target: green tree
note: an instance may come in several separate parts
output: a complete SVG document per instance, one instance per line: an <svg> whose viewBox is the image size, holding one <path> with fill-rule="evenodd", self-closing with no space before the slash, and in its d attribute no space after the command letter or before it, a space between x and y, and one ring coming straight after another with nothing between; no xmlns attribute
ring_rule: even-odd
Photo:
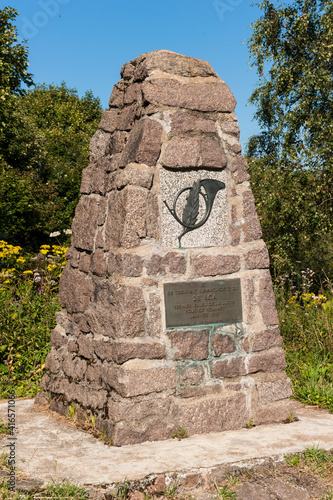
<svg viewBox="0 0 333 500"><path fill-rule="evenodd" d="M89 142L98 125L101 115L101 106L98 98L94 97L89 91L80 99L75 89L67 88L64 83L59 86L49 85L40 85L29 91L22 97L17 97L18 107L12 115L12 120L0 135L2 162L0 170L0 232L2 238L19 245L36 249L42 243L48 242L49 233L70 228L75 208L78 203L82 169L89 163Z"/></svg>
<svg viewBox="0 0 333 500"><path fill-rule="evenodd" d="M333 279L333 269L331 258L333 247L333 185L332 176L333 122L333 1L321 0L296 0L291 4L277 6L269 0L265 0L258 5L264 14L252 25L252 35L248 43L252 65L258 71L259 81L249 101L257 107L256 116L263 131L249 140L247 154L251 172L251 180L263 229L264 238L268 246L275 273L299 271L308 267L316 271L318 281L323 280L326 272Z"/></svg>
<svg viewBox="0 0 333 500"><path fill-rule="evenodd" d="M82 169L87 165L89 156L89 141L97 127L101 114L100 101L89 91L80 99L75 89L67 88L64 82L60 86L50 85L40 85L26 91L23 86L30 87L34 85L32 76L28 71L28 49L25 43L19 43L16 29L14 22L18 13L12 7L6 7L0 11L0 238L36 251L41 243L46 243L50 233L70 228L76 204L78 203Z"/></svg>
<svg viewBox="0 0 333 500"><path fill-rule="evenodd" d="M23 44L18 42L17 29L12 23L18 14L16 10L10 7L6 7L0 11L0 100L1 104L0 111L1 115L5 107L14 96L25 94L21 84L24 84L29 87L33 85L32 74L28 73L27 70L29 65L28 60L28 50L24 40Z"/></svg>
<svg viewBox="0 0 333 500"><path fill-rule="evenodd" d="M274 160L278 159L287 160L290 167L297 168L304 166L315 168L329 168L332 164L333 132L332 116L333 112L333 5L331 0L295 0L294 3L277 7L270 0L265 0L258 5L264 14L252 25L252 34L248 43L252 65L256 68L259 78L259 83L250 98L250 102L258 107L255 115L263 130L261 134L251 139L249 146L249 154L262 155L273 155Z"/></svg>

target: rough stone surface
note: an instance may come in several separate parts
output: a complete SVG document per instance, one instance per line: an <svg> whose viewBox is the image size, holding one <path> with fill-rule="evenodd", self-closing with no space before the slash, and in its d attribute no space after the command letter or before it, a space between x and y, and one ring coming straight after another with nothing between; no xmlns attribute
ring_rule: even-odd
<svg viewBox="0 0 333 500"><path fill-rule="evenodd" d="M64 357L64 361L62 365L65 374L69 377L75 381L79 381L79 380L83 379L85 373L87 368L87 364L86 361L78 357L74 357L69 353Z"/></svg>
<svg viewBox="0 0 333 500"><path fill-rule="evenodd" d="M167 389L172 389L176 387L177 383L177 379L176 372L174 368L161 365L154 362L143 360L131 360L126 362L119 371L117 386L119 394L126 398L142 395L161 392ZM106 383L109 383L110 370L102 376ZM111 370L111 376L114 375L114 370Z"/></svg>
<svg viewBox="0 0 333 500"><path fill-rule="evenodd" d="M160 78L157 79L153 78L151 80L144 82L142 87L144 99L150 103L157 105L175 106L182 108L207 112L217 111L218 112L232 112L236 106L236 101L229 88L223 81L212 81L205 83L182 83L176 80Z"/></svg>
<svg viewBox="0 0 333 500"><path fill-rule="evenodd" d="M95 193L105 195L105 171L102 167L95 163L83 169L82 174L82 180L80 190L81 194L86 194Z"/></svg>
<svg viewBox="0 0 333 500"><path fill-rule="evenodd" d="M191 137L173 137L167 145L165 150L162 155L161 161L162 165L171 168L184 168L195 167L199 166L200 152L200 143L198 139Z"/></svg>
<svg viewBox="0 0 333 500"><path fill-rule="evenodd" d="M108 404L109 414L111 415L115 423L120 422L124 420L131 421L131 420L138 421L151 417L157 417L164 418L175 411L172 397L162 397L154 396L143 400L129 401L131 400L114 401L110 400Z"/></svg>
<svg viewBox="0 0 333 500"><path fill-rule="evenodd" d="M125 342L121 342L114 345L114 351L113 358L116 363L121 364L131 359L137 358L144 359L160 359L164 358L166 354L164 345L159 343L135 343L130 344Z"/></svg>
<svg viewBox="0 0 333 500"><path fill-rule="evenodd" d="M141 164L145 164L150 166L155 165L160 153L161 145L162 126L156 121L148 119L144 119L136 123L130 135L121 157L120 166L125 166L128 164L133 162Z"/></svg>
<svg viewBox="0 0 333 500"><path fill-rule="evenodd" d="M113 441L116 446L133 444L145 441L158 441L170 439L176 430L175 425L170 423L166 423L158 419L149 419L149 422L144 423L139 429L132 429L127 426L125 422L121 422L115 425L114 436Z"/></svg>
<svg viewBox="0 0 333 500"><path fill-rule="evenodd" d="M101 158L109 153L110 145L110 135L102 130L97 130L91 140L90 145L90 161L95 162Z"/></svg>
<svg viewBox="0 0 333 500"><path fill-rule="evenodd" d="M234 357L234 358L218 361L213 362L211 365L211 374L213 378L231 378L240 376L248 374L245 363L245 359L241 357ZM257 363L259 364L259 360Z"/></svg>
<svg viewBox="0 0 333 500"><path fill-rule="evenodd" d="M209 334L208 330L191 331L185 330L176 330L169 333L168 334L171 343L171 347L177 349L173 358L177 360L186 359L190 359L195 360L206 359L208 356L208 348Z"/></svg>
<svg viewBox="0 0 333 500"><path fill-rule="evenodd" d="M201 164L205 167L220 169L225 167L227 163L227 159L225 155L224 151L221 147L217 139L209 137L204 137L201 142Z"/></svg>
<svg viewBox="0 0 333 500"><path fill-rule="evenodd" d="M147 332L149 336L155 337L159 337L161 334L161 299L159 295L155 293L150 293L148 301L148 311Z"/></svg>
<svg viewBox="0 0 333 500"><path fill-rule="evenodd" d="M184 274L186 269L186 263L184 255L174 252L168 252L165 256L153 255L151 260L147 263L147 275L172 274Z"/></svg>
<svg viewBox="0 0 333 500"><path fill-rule="evenodd" d="M119 190L127 185L133 185L149 189L152 187L153 174L152 170L148 167L144 165L134 164L136 163L131 163L127 165L127 166L116 179L116 186Z"/></svg>
<svg viewBox="0 0 333 500"><path fill-rule="evenodd" d="M277 325L279 324L275 301L271 277L268 270L265 275L260 278L259 287L258 301L263 320L266 325Z"/></svg>
<svg viewBox="0 0 333 500"><path fill-rule="evenodd" d="M111 110L107 110L103 111L101 121L99 125L99 128L106 132L112 133L113 132L117 129L118 111L114 109L109 109Z"/></svg>
<svg viewBox="0 0 333 500"><path fill-rule="evenodd" d="M107 258L106 254L102 251L98 250L92 254L91 267L91 269L92 273L101 276L105 276L107 273L107 269L108 267L107 262Z"/></svg>
<svg viewBox="0 0 333 500"><path fill-rule="evenodd" d="M184 112L177 112L172 115L171 125L171 129L173 133L183 133L197 131L195 132L212 133L216 133L216 126L214 121L196 117L197 116Z"/></svg>
<svg viewBox="0 0 333 500"><path fill-rule="evenodd" d="M256 411L253 416L254 422L258 425L267 424L271 424L277 422L281 422L288 419L289 416L294 412L295 406L295 402L289 399L284 399L280 401L272 402L269 404L259 407Z"/></svg>
<svg viewBox="0 0 333 500"><path fill-rule="evenodd" d="M254 199L253 195L251 191L247 191L243 196L243 207L244 219L245 223L244 224L243 229L245 236L245 241L251 241L256 240L261 238L262 234L260 223L256 212Z"/></svg>
<svg viewBox="0 0 333 500"><path fill-rule="evenodd" d="M93 198L85 196L82 196L77 206L72 226L72 245L76 248L91 251L93 250L93 245L95 233L96 233L98 217L100 212L100 206L103 201L98 198Z"/></svg>
<svg viewBox="0 0 333 500"><path fill-rule="evenodd" d="M46 358L45 363L46 370L50 371L52 373L56 373L59 371L60 367L60 363L58 358L54 349L51 349L48 354Z"/></svg>
<svg viewBox="0 0 333 500"><path fill-rule="evenodd" d="M208 426L212 432L218 432L235 428L239 428L245 426L248 416L244 394L239 393L229 397L221 398L206 398L192 403L187 402L182 405L180 411L180 426L184 427L190 435L205 433Z"/></svg>
<svg viewBox="0 0 333 500"><path fill-rule="evenodd" d="M281 336L278 328L271 328L273 329L266 330L250 335L244 339L242 343L242 347L246 352L255 351L262 351L266 349L269 349L273 347L281 347L283 340Z"/></svg>
<svg viewBox="0 0 333 500"><path fill-rule="evenodd" d="M204 376L204 370L203 366L197 365L192 366L186 367L181 370L180 379L180 385L183 386L189 386L196 385L200 384L203 380Z"/></svg>
<svg viewBox="0 0 333 500"><path fill-rule="evenodd" d="M108 197L108 204L107 217L105 227L105 249L108 250L111 248L118 248L120 245L125 216L125 209L124 205L122 201L123 196L123 192L112 191Z"/></svg>
<svg viewBox="0 0 333 500"><path fill-rule="evenodd" d="M292 395L291 384L289 379L286 377L281 380L276 380L259 383L256 385L258 393L258 399L259 405L265 405L275 401L284 399L288 398Z"/></svg>
<svg viewBox="0 0 333 500"><path fill-rule="evenodd" d="M137 57L133 62L136 67L130 70L127 65L123 66L124 71L131 72L133 71L134 79L137 80L142 80L148 77L157 70L174 75L177 75L185 77L200 77L217 76L209 63L202 60L178 54L165 50L159 50L157 51L148 53Z"/></svg>
<svg viewBox="0 0 333 500"><path fill-rule="evenodd" d="M85 335L80 335L77 342L78 350L80 356L89 360L93 358L93 343L91 338L89 338Z"/></svg>
<svg viewBox="0 0 333 500"><path fill-rule="evenodd" d="M255 290L254 281L252 277L246 277L242 282L243 294L244 298L243 303L243 320L249 324L253 321L255 314L257 304L256 303Z"/></svg>
<svg viewBox="0 0 333 500"><path fill-rule="evenodd" d="M193 273L197 276L215 276L220 275L231 274L237 272L240 268L240 258L237 256L220 255L216 256L204 255L198 255L192 263L195 273Z"/></svg>
<svg viewBox="0 0 333 500"><path fill-rule="evenodd" d="M230 353L234 352L236 348L234 340L229 336L227 335L215 334L213 338L213 346L214 352L217 357L221 356L221 354Z"/></svg>
<svg viewBox="0 0 333 500"><path fill-rule="evenodd" d="M109 258L108 262L109 264L108 271L110 275L116 274L121 275L128 277L137 277L141 275L143 271L144 259L138 255L134 254L126 254L119 254L117 255L109 254Z"/></svg>
<svg viewBox="0 0 333 500"><path fill-rule="evenodd" d="M70 267L66 267L63 272L60 279L59 301L62 307L66 308L68 312L84 312L87 308L92 298L95 286L92 281L76 271L72 270Z"/></svg>
<svg viewBox="0 0 333 500"><path fill-rule="evenodd" d="M265 247L248 252L248 253L245 258L246 265L246 269L268 269L269 267L269 256L268 251L266 245Z"/></svg>
<svg viewBox="0 0 333 500"><path fill-rule="evenodd" d="M101 284L97 287L94 299L96 306L94 315L97 322L96 334L102 332L106 335L116 338L136 337L144 335L145 329L145 302L143 296L142 289L138 287L110 285L106 282Z"/></svg>
<svg viewBox="0 0 333 500"><path fill-rule="evenodd" d="M281 348L274 348L269 351L254 355L249 358L247 367L248 373L252 373L260 371L269 372L277 372L285 370L286 367L285 354L284 350Z"/></svg>
<svg viewBox="0 0 333 500"><path fill-rule="evenodd" d="M248 181L250 177L247 171L248 167L246 160L243 156L237 156L231 160L230 167L235 179L236 184L246 181ZM238 149L234 150L235 153L240 152L240 149L236 148Z"/></svg>
<svg viewBox="0 0 333 500"><path fill-rule="evenodd" d="M112 134L110 150L111 154L114 155L121 153L127 141L128 137L128 133L124 131L117 131Z"/></svg>
<svg viewBox="0 0 333 500"><path fill-rule="evenodd" d="M236 137L238 140L240 136L240 131L239 126L237 122L228 122L225 121L219 124L223 133Z"/></svg>
<svg viewBox="0 0 333 500"><path fill-rule="evenodd" d="M55 328L51 331L51 346L56 347L54 348L59 348L67 342L65 331L58 323Z"/></svg>
<svg viewBox="0 0 333 500"><path fill-rule="evenodd" d="M119 130L122 131L129 131L132 129L136 119L140 117L140 111L138 105L135 103L131 105L124 108L120 113L118 117L117 125Z"/></svg>
<svg viewBox="0 0 333 500"><path fill-rule="evenodd" d="M129 186L124 192L123 199L123 205L125 209L125 215L122 233L120 241L121 245L125 248L129 248L139 246L141 242L147 235L147 208L149 195L147 190Z"/></svg>

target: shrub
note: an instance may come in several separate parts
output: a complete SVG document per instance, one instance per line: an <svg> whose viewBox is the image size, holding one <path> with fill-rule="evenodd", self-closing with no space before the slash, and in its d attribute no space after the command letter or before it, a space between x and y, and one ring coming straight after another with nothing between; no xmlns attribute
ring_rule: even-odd
<svg viewBox="0 0 333 500"><path fill-rule="evenodd" d="M279 314L281 333L283 337L287 360L287 372L291 379L295 398L306 404L312 404L327 408L333 413L333 299L330 293L316 295L304 289L299 292L287 293L284 288L276 287L277 306Z"/></svg>
<svg viewBox="0 0 333 500"><path fill-rule="evenodd" d="M50 333L55 324L55 312L60 309L58 298L58 287L60 275L65 264L65 254L68 248L57 245L42 245L39 254L35 257L24 254L21 247L11 245L4 241L0 241L0 387L0 397L5 398L12 390L16 391L17 396L32 396L36 394L44 366L44 361L47 353L50 348Z"/></svg>

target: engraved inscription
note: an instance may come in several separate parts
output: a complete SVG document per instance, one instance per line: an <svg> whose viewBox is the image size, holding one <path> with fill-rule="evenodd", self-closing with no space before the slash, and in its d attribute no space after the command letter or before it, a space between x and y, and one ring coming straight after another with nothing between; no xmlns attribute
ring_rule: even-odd
<svg viewBox="0 0 333 500"><path fill-rule="evenodd" d="M164 284L164 295L165 301L166 323L167 328L188 326L237 322L242 321L241 286L240 279L231 279L227 280L220 280L174 283L170 283Z"/></svg>

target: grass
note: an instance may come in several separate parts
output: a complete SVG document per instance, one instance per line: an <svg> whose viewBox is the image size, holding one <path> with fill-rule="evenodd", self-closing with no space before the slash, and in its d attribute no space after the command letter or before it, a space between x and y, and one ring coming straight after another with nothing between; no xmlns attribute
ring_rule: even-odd
<svg viewBox="0 0 333 500"><path fill-rule="evenodd" d="M175 483L174 485L168 488L163 494L164 496L173 498L175 495L177 489L177 485Z"/></svg>
<svg viewBox="0 0 333 500"><path fill-rule="evenodd" d="M10 433L9 423L4 423L2 419L0 419L0 439L5 435L11 434Z"/></svg>
<svg viewBox="0 0 333 500"><path fill-rule="evenodd" d="M129 491L128 487L128 483L125 481L126 482L122 485L117 484L116 489L115 498L118 500L126 500L127 496L128 498Z"/></svg>
<svg viewBox="0 0 333 500"><path fill-rule="evenodd" d="M177 432L172 435L173 438L182 439L187 438L188 436L187 431L182 427L178 427L178 428Z"/></svg>
<svg viewBox="0 0 333 500"><path fill-rule="evenodd" d="M256 426L256 425L252 419L245 425L245 428L252 428Z"/></svg>
<svg viewBox="0 0 333 500"><path fill-rule="evenodd" d="M236 500L239 485L250 484L255 487L256 486L270 489L272 482L277 480L283 484L295 484L302 487L306 490L309 485L317 484L318 488L325 492L323 497L314 497L323 500L333 500L333 451L327 451L315 446L306 448L303 452L285 456L285 463L278 463L273 467L269 467L256 469L244 469L237 475L230 475L220 484L215 484L217 495L212 498L219 499L227 499Z"/></svg>
<svg viewBox="0 0 333 500"><path fill-rule="evenodd" d="M332 477L333 473L333 452L329 452L318 447L313 446L305 449L305 451L300 453L292 454L294 455L285 456L285 460L290 466L295 467L304 467L321 476L325 475L326 476Z"/></svg>
<svg viewBox="0 0 333 500"><path fill-rule="evenodd" d="M66 481L61 483L54 483L49 485L39 493L30 492L26 493L14 492L10 491L6 479L0 483L0 498L4 500L36 500L40 499L47 500L88 500L88 492L82 487L70 483Z"/></svg>
<svg viewBox="0 0 333 500"><path fill-rule="evenodd" d="M216 489L217 493L219 499L222 499L236 500L236 493L230 489L231 488L227 485L224 485L220 487L215 484Z"/></svg>

